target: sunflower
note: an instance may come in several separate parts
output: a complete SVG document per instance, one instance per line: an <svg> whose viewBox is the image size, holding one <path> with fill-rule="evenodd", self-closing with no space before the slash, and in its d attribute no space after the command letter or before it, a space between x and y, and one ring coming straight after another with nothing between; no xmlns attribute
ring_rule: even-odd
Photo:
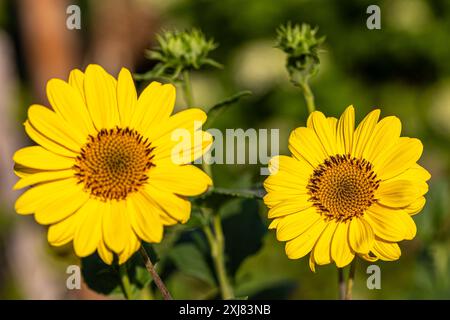
<svg viewBox="0 0 450 320"><path fill-rule="evenodd" d="M52 78L47 85L47 97L53 109L33 104L28 110L28 118L24 124L27 135L39 145L22 148L14 154L15 172L20 179L13 188L17 189L32 186L16 200L15 207L18 214L33 214L39 224L48 225L48 240L51 245L60 246L73 241L74 251L81 258L97 251L104 263L111 264L117 255L120 264L125 262L139 248L142 241L157 243L162 240L164 226L184 223L189 219L191 207L187 197L202 194L213 182L203 171L188 163L203 155L212 142L211 136L200 129L207 115L200 109L192 108L172 115L175 99L175 89L173 85L154 82L147 86L138 98L130 72L123 68L120 72L117 80L98 65L89 65L84 73L77 69L71 72L68 82ZM172 135L178 128L197 138L174 141ZM183 162L173 161L175 149L184 152Z"/></svg>
<svg viewBox="0 0 450 320"><path fill-rule="evenodd" d="M348 265L357 255L369 261L381 260L392 261L400 257L401 251L397 242L415 238L416 226L411 216L421 211L425 203L424 194L429 190L426 181L430 179L430 174L417 163L423 151L422 143L417 138L401 137L401 122L397 117L391 116L379 120L380 110L371 111L355 129L354 108L350 105L338 119L331 117L326 118L323 113L315 111L309 116L306 127L299 127L292 132L289 139L289 146L292 156L277 156L271 159L269 167L273 173L263 182L267 193L263 200L269 208L268 217L273 220L268 228L276 230L277 240L286 242L285 251L289 259L299 259L310 253L309 263L311 270L315 271L315 265L324 265L334 262L338 268Z"/></svg>

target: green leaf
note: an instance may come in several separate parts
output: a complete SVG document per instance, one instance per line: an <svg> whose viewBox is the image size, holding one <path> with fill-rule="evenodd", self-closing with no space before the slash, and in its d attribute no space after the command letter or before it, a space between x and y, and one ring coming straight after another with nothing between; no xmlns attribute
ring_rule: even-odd
<svg viewBox="0 0 450 320"><path fill-rule="evenodd" d="M208 113L208 118L204 126L205 128L209 128L221 112L222 113L225 109L225 108L237 102L242 98L248 96L249 96L253 93L251 91L245 90L246 91L241 91L210 107Z"/></svg>
<svg viewBox="0 0 450 320"><path fill-rule="evenodd" d="M121 285L119 269L117 264L107 265L101 260L97 253L95 253L85 258L82 258L81 263L81 268L83 277L88 287L97 292L106 295L121 295ZM127 273L130 280L132 293L133 294L132 298L139 298L141 290L148 287L152 280L152 279L146 268L138 251L126 262ZM149 244L143 243L143 245L154 263L158 260L154 251Z"/></svg>
<svg viewBox="0 0 450 320"><path fill-rule="evenodd" d="M182 272L186 274L202 280L207 283L214 286L216 283L215 279L206 261L205 257L202 253L194 244L190 243L186 243L175 246L170 253L170 257L178 269Z"/></svg>

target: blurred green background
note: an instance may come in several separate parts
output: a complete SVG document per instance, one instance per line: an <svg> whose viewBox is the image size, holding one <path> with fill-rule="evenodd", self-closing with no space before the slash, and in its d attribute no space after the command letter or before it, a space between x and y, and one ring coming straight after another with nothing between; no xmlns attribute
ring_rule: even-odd
<svg viewBox="0 0 450 320"><path fill-rule="evenodd" d="M154 65L144 58L144 50L154 44L154 34L164 29L189 29L196 26L220 45L211 56L224 65L224 70L210 69L192 73L195 101L205 109L239 90L251 90L254 94L231 107L215 122L216 128L280 128L280 154L288 154L287 141L291 130L306 123L307 110L301 92L289 83L283 53L275 48L275 29L284 22L307 23L319 26L319 34L328 36L321 54L320 72L311 82L318 108L328 115L337 116L351 103L355 106L358 120L375 107L381 108L382 116L395 115L402 119L403 135L420 138L424 145L424 153L420 161L432 174L426 205L422 213L414 217L418 227L417 238L401 243L402 257L397 262L376 262L381 268L381 290L369 290L366 286L368 262L358 260L354 298L365 299L450 299L450 205L449 201L450 81L450 1L442 0L329 1L325 0L174 0L98 1L20 0L0 2L0 183L0 298L68 298L72 299L103 298L84 287L79 292L67 291L65 284L67 264L78 263L70 248L50 248L46 242L45 228L35 224L33 218L14 215L13 204L18 193L10 190L13 183L11 155L18 147L29 144L22 126L28 105L36 102L45 103L45 82L52 77L66 78L71 68L82 68L92 62L101 64L115 75L123 65L140 74ZM276 241L274 232L267 230L266 208L260 200L225 199L219 211L223 216L228 270L238 297L282 299L337 299L337 272L334 265L320 267L314 274L309 270L307 258L292 262L285 256L283 244ZM154 247L160 255L160 271L175 298L218 298L212 264L202 233L192 224L169 230L163 243ZM259 173L260 165L214 165L215 186L239 188L259 187L264 179ZM81 30L65 29L66 6L77 3L81 8ZM368 30L366 9L372 3L381 7L381 30ZM181 107L184 103L180 93L176 104Z"/></svg>

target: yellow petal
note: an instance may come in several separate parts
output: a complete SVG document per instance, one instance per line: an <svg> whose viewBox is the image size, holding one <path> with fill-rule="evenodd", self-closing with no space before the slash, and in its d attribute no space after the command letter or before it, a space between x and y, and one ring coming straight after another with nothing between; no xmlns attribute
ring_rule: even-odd
<svg viewBox="0 0 450 320"><path fill-rule="evenodd" d="M28 120L24 124L25 130L28 136L35 142L51 152L55 153L62 156L75 158L79 152L71 150L62 144L54 141L50 138L41 133L37 130L31 124Z"/></svg>
<svg viewBox="0 0 450 320"><path fill-rule="evenodd" d="M178 222L182 223L186 223L190 217L191 207L191 203L186 198L176 195L164 188L155 186L148 184L145 188L143 194L147 196L147 198L161 208L164 213ZM159 214L162 216L164 214Z"/></svg>
<svg viewBox="0 0 450 320"><path fill-rule="evenodd" d="M162 240L163 234L163 226L160 218L159 217L161 209L151 201L148 200L145 196L140 193L131 194L127 200L130 213L130 219L134 232L143 240L150 243L158 243Z"/></svg>
<svg viewBox="0 0 450 320"><path fill-rule="evenodd" d="M326 118L323 113L318 111L314 111L310 116L312 122L312 126L324 149L327 155L332 156L338 154L336 146L335 135L332 131L330 126Z"/></svg>
<svg viewBox="0 0 450 320"><path fill-rule="evenodd" d="M272 175L276 175L280 172L285 172L300 184L303 185L307 185L310 177L313 171L313 169L304 159L298 160L292 157L281 155L272 158L269 162L269 168L272 174Z"/></svg>
<svg viewBox="0 0 450 320"><path fill-rule="evenodd" d="M309 199L310 196L307 193L307 189L299 190L287 189L291 192L285 193L276 188L272 185L270 186L265 183L264 186L268 192L263 198L265 204L270 208L271 208L283 202L291 200L293 198Z"/></svg>
<svg viewBox="0 0 450 320"><path fill-rule="evenodd" d="M103 213L103 237L106 245L114 252L118 254L123 251L127 242L131 232L132 232L129 218L126 211L127 209L124 201L118 201L116 202L109 202L101 203L99 211Z"/></svg>
<svg viewBox="0 0 450 320"><path fill-rule="evenodd" d="M351 220L349 228L349 243L352 249L356 252L360 254L368 254L371 249L373 245L374 239L374 233L370 224L362 217L358 218L355 218Z"/></svg>
<svg viewBox="0 0 450 320"><path fill-rule="evenodd" d="M355 120L355 114L353 106L349 106L343 113L340 118L337 125L337 136L341 151L339 152L342 154L348 154L352 152Z"/></svg>
<svg viewBox="0 0 450 320"><path fill-rule="evenodd" d="M91 64L86 69L84 82L84 86L87 106L94 124L97 130L100 130L104 128L112 128L119 125L119 115L117 103L117 84L115 79L110 75L99 65Z"/></svg>
<svg viewBox="0 0 450 320"><path fill-rule="evenodd" d="M268 213L268 218L270 219L283 216L294 213L302 211L308 208L312 207L313 203L309 201L310 196L305 194L306 195L300 195L296 197L293 197L285 201L280 202L276 205L271 208Z"/></svg>
<svg viewBox="0 0 450 320"><path fill-rule="evenodd" d="M423 208L426 202L426 201L425 197L422 196L420 197L406 207L404 209L405 212L411 215L414 215L420 212Z"/></svg>
<svg viewBox="0 0 450 320"><path fill-rule="evenodd" d="M380 159L384 158L386 153L398 142L400 136L401 130L401 123L398 118L393 116L389 116L384 118L378 123L376 125L373 132L373 136L370 142L364 150L363 157L367 160L372 163L376 163Z"/></svg>
<svg viewBox="0 0 450 320"><path fill-rule="evenodd" d="M310 208L299 212L282 217L277 227L277 231L276 236L279 241L287 241L292 239L306 232L314 225L320 220L324 219L317 213L315 208Z"/></svg>
<svg viewBox="0 0 450 320"><path fill-rule="evenodd" d="M111 265L114 257L112 251L106 247L106 246L103 239L100 239L99 243L98 244L97 251L102 261L109 265Z"/></svg>
<svg viewBox="0 0 450 320"><path fill-rule="evenodd" d="M312 253L314 262L319 265L323 265L328 264L332 262L331 253L331 245L333 236L338 224L334 221L330 221L320 236L314 248Z"/></svg>
<svg viewBox="0 0 450 320"><path fill-rule="evenodd" d="M66 244L73 240L76 231L78 226L81 222L81 218L84 218L84 216L79 214L76 212L65 219L57 223L50 226L48 230L47 238L49 243L54 246L61 246Z"/></svg>
<svg viewBox="0 0 450 320"><path fill-rule="evenodd" d="M36 169L45 170L52 170L69 169L73 167L75 163L74 158L63 157L58 155L43 148L39 146L31 146L20 149L16 151L12 159L17 163L27 167Z"/></svg>
<svg viewBox="0 0 450 320"><path fill-rule="evenodd" d="M149 86L146 87L139 97L137 102L136 109L131 122L131 126L138 128L141 132L146 132L152 128L168 120L173 111L176 95L174 86L170 84L162 85L156 82L152 82Z"/></svg>
<svg viewBox="0 0 450 320"><path fill-rule="evenodd" d="M360 254L361 257L367 261L372 262L374 262L378 260L379 258L375 256L373 256L370 254Z"/></svg>
<svg viewBox="0 0 450 320"><path fill-rule="evenodd" d="M322 144L313 129L303 127L299 127L292 132L289 138L289 149L293 155L297 159L305 159L313 167L315 167L322 163L328 156L323 148Z"/></svg>
<svg viewBox="0 0 450 320"><path fill-rule="evenodd" d="M92 199L87 201L85 205L80 208L76 214L83 216L78 226L77 230L75 234L74 243L74 249L77 256L81 257L85 257L95 252L97 248L99 242L102 238L102 218L103 212L99 210L101 201L96 200Z"/></svg>
<svg viewBox="0 0 450 320"><path fill-rule="evenodd" d="M13 189L16 190L32 185L44 182L48 182L58 180L74 177L75 173L71 168L67 170L47 171L42 171L34 174L28 175L20 180L14 185Z"/></svg>
<svg viewBox="0 0 450 320"><path fill-rule="evenodd" d="M373 254L377 256L380 259L386 261L393 261L399 259L401 255L401 251L397 243L393 243L387 242L381 240L377 240L374 242L374 246L372 249Z"/></svg>
<svg viewBox="0 0 450 320"><path fill-rule="evenodd" d="M380 179L385 180L389 179L398 175L410 168L415 164L420 157L423 150L423 146L419 139L411 138L401 137L396 146L392 148L388 156L381 162L375 162L374 164L377 175Z"/></svg>
<svg viewBox="0 0 450 320"><path fill-rule="evenodd" d="M277 173L269 176L264 182L264 188L269 192L278 193L285 197L307 194L308 192L307 188L308 180L302 179L298 179L294 176L284 171L280 171Z"/></svg>
<svg viewBox="0 0 450 320"><path fill-rule="evenodd" d="M309 266L311 271L315 273L316 272L315 265L314 256L311 252L309 259Z"/></svg>
<svg viewBox="0 0 450 320"><path fill-rule="evenodd" d="M35 214L35 218L38 223L46 225L55 223L64 219L75 212L89 200L89 194L83 191L81 185L77 184L71 184L66 186L61 190L57 190L53 191L53 195L48 198L48 201L37 207ZM36 186L31 189L37 188Z"/></svg>
<svg viewBox="0 0 450 320"><path fill-rule="evenodd" d="M137 102L137 95L135 86L130 72L127 68L122 68L120 72L118 77L117 90L117 98L120 121L122 127L130 126L131 118L135 110Z"/></svg>
<svg viewBox="0 0 450 320"><path fill-rule="evenodd" d="M119 258L118 263L121 264L125 263L140 247L141 246L141 242L140 241L134 232L132 231L124 249L119 255Z"/></svg>
<svg viewBox="0 0 450 320"><path fill-rule="evenodd" d="M428 191L428 186L425 182L421 181L401 180L389 180L387 181L382 181L379 186L375 193L375 198L378 199L378 202L383 205L395 208L403 207L407 206L413 202Z"/></svg>
<svg viewBox="0 0 450 320"><path fill-rule="evenodd" d="M353 260L354 256L354 252L349 245L348 236L349 222L340 222L335 230L331 246L331 256L337 267L342 268L349 264Z"/></svg>
<svg viewBox="0 0 450 320"><path fill-rule="evenodd" d="M147 135L152 142L164 136L168 136L168 138L175 134L177 130L186 130L192 133L200 129L205 122L207 118L206 113L202 110L198 108L193 108L181 111L170 117L165 121L161 123L155 123L155 126L150 126L145 134Z"/></svg>
<svg viewBox="0 0 450 320"><path fill-rule="evenodd" d="M77 179L65 179L34 186L36 187L31 188L26 191L16 200L15 207L16 212L20 214L29 214L33 213L41 206L47 202L51 202L54 198L59 196L62 192L64 194L66 188L72 188L77 185Z"/></svg>
<svg viewBox="0 0 450 320"><path fill-rule="evenodd" d="M323 219L319 219L316 223L303 233L297 237L286 243L285 250L287 255L289 259L298 259L303 257L311 251L320 235L326 227L327 223Z"/></svg>
<svg viewBox="0 0 450 320"><path fill-rule="evenodd" d="M397 242L406 239L411 239L415 236L416 230L415 223L405 211L401 209L397 210L384 207L374 203L365 213L364 217L371 226L376 236L387 241Z"/></svg>
<svg viewBox="0 0 450 320"><path fill-rule="evenodd" d="M156 186L163 186L164 189L167 189L176 194L187 196L195 196L204 193L212 183L211 178L205 173L198 168L192 165L174 166L176 165L164 166L157 166L152 167L148 174L149 180L148 178L149 184Z"/></svg>
<svg viewBox="0 0 450 320"><path fill-rule="evenodd" d="M72 87L76 89L84 101L86 101L85 97L84 88L84 74L81 70L77 69L75 69L70 72L69 79L69 83Z"/></svg>
<svg viewBox="0 0 450 320"><path fill-rule="evenodd" d="M208 132L200 131L192 132L188 130L180 129L185 131L180 131L181 135L166 135L152 142L152 147L155 148L153 153L154 155L153 161L157 164L174 165L180 165L189 163L199 158L207 152L211 146L213 139L212 135Z"/></svg>
<svg viewBox="0 0 450 320"><path fill-rule="evenodd" d="M87 138L78 128L74 127L67 122L63 120L53 112L47 108L37 105L31 105L28 111L28 118L33 127L43 135L63 146L75 152L79 152L81 146L85 144Z"/></svg>
<svg viewBox="0 0 450 320"><path fill-rule="evenodd" d="M67 83L59 79L51 79L47 84L47 96L51 105L58 115L67 122L72 124L72 125L86 136L89 134L94 134L95 130L84 100L79 91Z"/></svg>
<svg viewBox="0 0 450 320"><path fill-rule="evenodd" d="M276 229L278 225L281 220L281 218L277 218L275 219L269 224L268 228L269 230L274 229Z"/></svg>
<svg viewBox="0 0 450 320"><path fill-rule="evenodd" d="M373 132L378 120L380 114L380 110L376 109L368 114L361 122L354 133L352 148L352 155L357 158L362 157L364 150L370 143L373 137Z"/></svg>

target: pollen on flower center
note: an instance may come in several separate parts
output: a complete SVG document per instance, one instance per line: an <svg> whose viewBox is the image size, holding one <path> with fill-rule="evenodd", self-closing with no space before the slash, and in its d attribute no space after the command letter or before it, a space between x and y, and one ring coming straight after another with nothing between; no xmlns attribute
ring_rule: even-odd
<svg viewBox="0 0 450 320"><path fill-rule="evenodd" d="M321 214L328 218L338 221L345 221L363 215L364 211L375 201L374 194L378 187L380 182L372 168L372 164L364 159L355 158L348 155L337 155L331 157L326 160L314 170L310 178L307 188L311 196L310 199L319 210Z"/></svg>
<svg viewBox="0 0 450 320"><path fill-rule="evenodd" d="M125 199L129 193L136 192L148 179L147 172L154 164L151 162L153 157L151 143L136 131L128 128L121 128L117 127L113 129L103 129L95 136L90 135L86 144L82 149L76 160L75 171L80 183L83 183L86 191L90 192L92 196L97 197L105 201L114 199L118 200Z"/></svg>

